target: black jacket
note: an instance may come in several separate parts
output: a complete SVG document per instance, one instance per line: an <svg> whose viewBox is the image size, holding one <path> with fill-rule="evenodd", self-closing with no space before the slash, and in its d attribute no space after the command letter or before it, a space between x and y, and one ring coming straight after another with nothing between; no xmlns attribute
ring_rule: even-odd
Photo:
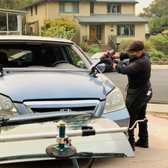
<svg viewBox="0 0 168 168"><path fill-rule="evenodd" d="M145 52L141 57L137 58L133 59L135 60L130 60L130 64L126 66L118 65L116 66L116 70L118 73L125 74L128 76L128 87L130 88L134 88L144 85L148 85L150 83L151 67L151 63L149 58L147 54Z"/></svg>

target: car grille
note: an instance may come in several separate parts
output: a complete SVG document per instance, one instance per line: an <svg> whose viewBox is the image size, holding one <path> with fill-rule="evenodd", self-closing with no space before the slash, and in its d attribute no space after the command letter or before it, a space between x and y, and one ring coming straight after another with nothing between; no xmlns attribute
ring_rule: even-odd
<svg viewBox="0 0 168 168"><path fill-rule="evenodd" d="M63 112L70 111L75 112L79 111L82 112L86 112L90 111L94 112L95 108L96 108L100 101L96 100L75 100L71 101L67 100L69 101L28 101L24 102L24 106L25 104L31 112L37 113L52 112Z"/></svg>

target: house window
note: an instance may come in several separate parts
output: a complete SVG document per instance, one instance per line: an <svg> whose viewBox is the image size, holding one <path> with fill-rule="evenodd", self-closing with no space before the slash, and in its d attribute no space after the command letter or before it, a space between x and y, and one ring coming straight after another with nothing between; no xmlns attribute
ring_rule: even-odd
<svg viewBox="0 0 168 168"><path fill-rule="evenodd" d="M31 16L33 16L33 7L31 7L30 11L31 9Z"/></svg>
<svg viewBox="0 0 168 168"><path fill-rule="evenodd" d="M121 4L108 3L107 6L107 13L115 13L118 14L116 13L121 13Z"/></svg>
<svg viewBox="0 0 168 168"><path fill-rule="evenodd" d="M117 28L117 35L120 36L134 36L135 32L135 25L118 25Z"/></svg>
<svg viewBox="0 0 168 168"><path fill-rule="evenodd" d="M18 15L16 14L4 13L0 13L0 31L18 31Z"/></svg>
<svg viewBox="0 0 168 168"><path fill-rule="evenodd" d="M37 5L35 5L35 15L37 15L38 14Z"/></svg>
<svg viewBox="0 0 168 168"><path fill-rule="evenodd" d="M17 26L18 22L17 16L18 17L16 14L8 14L8 24L9 26L8 27L9 31L17 31L18 27L18 24Z"/></svg>
<svg viewBox="0 0 168 168"><path fill-rule="evenodd" d="M5 13L0 13L0 31L7 31L7 17Z"/></svg>
<svg viewBox="0 0 168 168"><path fill-rule="evenodd" d="M94 3L92 1L90 4L90 14L94 14Z"/></svg>
<svg viewBox="0 0 168 168"><path fill-rule="evenodd" d="M79 2L59 2L59 12L64 13L79 13Z"/></svg>

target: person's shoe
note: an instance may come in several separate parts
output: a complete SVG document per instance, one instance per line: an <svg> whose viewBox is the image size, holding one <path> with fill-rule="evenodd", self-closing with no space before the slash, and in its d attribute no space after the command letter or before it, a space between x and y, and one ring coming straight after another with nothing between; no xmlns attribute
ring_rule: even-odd
<svg viewBox="0 0 168 168"><path fill-rule="evenodd" d="M133 151L135 151L135 145L131 145Z"/></svg>
<svg viewBox="0 0 168 168"><path fill-rule="evenodd" d="M149 146L148 141L137 140L135 143L135 145L136 147L149 148Z"/></svg>

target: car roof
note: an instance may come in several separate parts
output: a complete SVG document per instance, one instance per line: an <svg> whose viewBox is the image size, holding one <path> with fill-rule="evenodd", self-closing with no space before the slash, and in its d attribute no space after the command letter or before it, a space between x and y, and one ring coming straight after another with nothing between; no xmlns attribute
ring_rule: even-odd
<svg viewBox="0 0 168 168"><path fill-rule="evenodd" d="M69 43L74 43L70 40L61 38L48 37L38 36L22 35L0 35L0 41L37 41L50 42L54 42Z"/></svg>

